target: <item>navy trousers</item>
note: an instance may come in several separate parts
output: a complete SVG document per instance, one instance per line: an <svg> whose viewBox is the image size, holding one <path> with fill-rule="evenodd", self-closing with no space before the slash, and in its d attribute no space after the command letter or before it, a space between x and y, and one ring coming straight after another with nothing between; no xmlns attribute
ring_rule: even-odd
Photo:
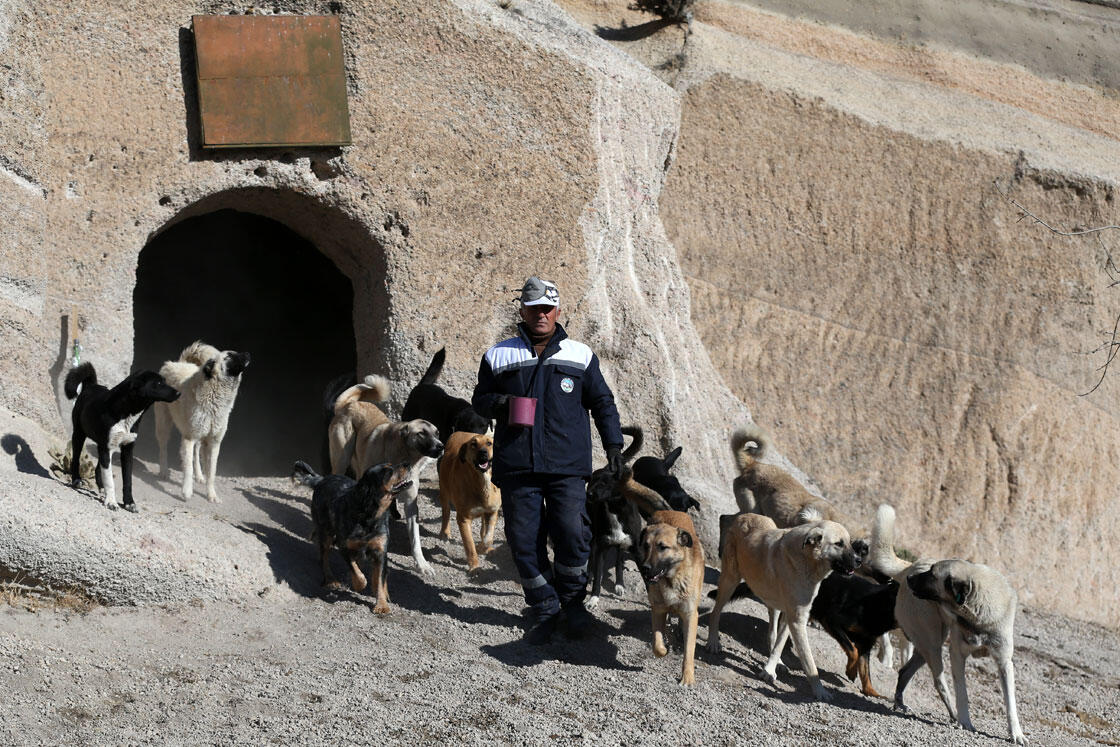
<svg viewBox="0 0 1120 747"><path fill-rule="evenodd" d="M582 603L586 593L587 571L591 537L590 522L586 506L586 481L580 476L540 474L504 476L498 486L501 491L507 543L511 550L527 602L537 617L555 614L563 607ZM553 543L554 559L550 562L547 550L547 541L550 537Z"/></svg>

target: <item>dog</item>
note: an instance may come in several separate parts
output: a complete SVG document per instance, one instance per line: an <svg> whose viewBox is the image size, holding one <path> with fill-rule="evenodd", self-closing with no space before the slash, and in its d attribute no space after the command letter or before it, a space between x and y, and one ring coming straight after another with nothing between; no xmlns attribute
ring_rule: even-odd
<svg viewBox="0 0 1120 747"><path fill-rule="evenodd" d="M848 531L839 523L821 520L781 530L770 517L748 513L736 517L727 528L721 559L721 569L716 600L709 619L708 651L720 653L719 626L720 613L735 591L740 579L745 581L756 596L769 608L771 615L771 651L764 669L766 678L772 685L777 683L776 669L787 640L792 636L795 648L816 699L824 701L832 699L821 684L807 636L807 626L813 602L821 582L833 571L850 577L861 562L852 547Z"/></svg>
<svg viewBox="0 0 1120 747"><path fill-rule="evenodd" d="M439 498L442 510L441 538L450 539L450 514L453 506L466 557L469 571L479 568L479 557L472 534L472 520L481 515L482 555L488 554L493 548L493 541L501 500L500 490L491 482L491 467L493 455L493 436L457 431L449 437L445 445L444 456L439 465Z"/></svg>
<svg viewBox="0 0 1120 747"><path fill-rule="evenodd" d="M976 731L970 719L965 674L965 661L968 656L993 656L998 669L1011 741L1017 744L1027 743L1018 720L1014 683L1013 652L1013 631L1017 600L1014 589L1003 575L988 566L957 559L936 561L920 560L912 564L897 557L893 549L895 513L892 507L883 503L878 510L872 534L870 563L900 583L894 614L901 628L916 650L899 672L894 701L896 709L907 713L903 698L908 683L925 662L930 668L936 688L951 718L969 731ZM942 651L946 638L949 642L950 659L954 682L956 708L950 701L943 668Z"/></svg>
<svg viewBox="0 0 1120 747"><path fill-rule="evenodd" d="M64 389L67 398L76 400L72 412L73 431L72 436L71 480L74 487L81 486L80 470L81 454L87 437L95 442L98 454L97 484L105 506L111 509L118 508L111 464L112 453L119 449L121 454L123 505L126 510L136 512L132 491L132 470L133 450L141 417L152 404L158 402L174 402L181 393L168 384L160 374L147 370L133 373L111 389L98 383L94 367L87 361L70 370L65 378Z"/></svg>
<svg viewBox="0 0 1120 747"><path fill-rule="evenodd" d="M351 588L358 593L367 587L367 577L361 570L361 562L368 557L371 562L370 580L376 580L376 600L373 612L381 614L389 613L389 599L387 586L389 525L388 508L397 494L409 487L407 467L382 464L369 467L358 481L345 476L335 475L319 476L306 462L298 461L294 465L292 479L313 489L311 513L314 527L311 540L318 545L325 589L337 590L343 588L334 578L330 568L329 553L332 546L337 547L349 565L351 577Z"/></svg>
<svg viewBox="0 0 1120 747"><path fill-rule="evenodd" d="M413 557L422 575L431 575L434 571L423 555L420 541L418 507L419 476L428 463L443 454L443 444L434 425L422 419L393 423L374 403L388 399L390 383L381 376L367 376L362 382L344 391L334 405L335 415L329 428L332 469L336 475L344 474L348 466L353 468L355 474L363 474L370 466L385 462L408 465L410 485L402 494Z"/></svg>
<svg viewBox="0 0 1120 747"><path fill-rule="evenodd" d="M873 697L883 697L873 687L870 677L869 655L876 642L884 635L897 627L894 610L899 584L894 581L879 583L858 575L846 576L832 573L822 581L812 605L810 614L833 639L837 641L848 658L845 672L850 681L859 676L863 694Z"/></svg>
<svg viewBox="0 0 1120 747"><path fill-rule="evenodd" d="M159 372L170 385L180 390L184 395L172 403L157 405L155 429L159 448L160 476L166 479L169 474L167 445L173 423L181 436L180 452L182 471L181 496L188 500L193 494L194 479L205 482L207 499L211 502L220 502L215 487L216 463L242 377L251 360L250 352L222 351L198 340L182 351L179 360L165 362Z"/></svg>
<svg viewBox="0 0 1120 747"><path fill-rule="evenodd" d="M333 474L333 468L330 453L330 444L329 431L331 422L334 417L334 406L339 396L347 389L357 384L357 378L354 373L338 375L328 383L323 391L322 407L323 425L320 460L322 471L327 474ZM347 475L353 476L348 470Z"/></svg>
<svg viewBox="0 0 1120 747"><path fill-rule="evenodd" d="M699 509L701 504L685 491L675 476L671 475L669 471L682 452L682 447L678 446L663 459L652 456L643 456L635 461L633 467L634 478L640 483L658 492L675 510L685 512L694 508Z"/></svg>
<svg viewBox="0 0 1120 747"><path fill-rule="evenodd" d="M593 609L598 606L607 565L608 552L612 549L616 551L615 562L614 591L619 594L624 588L624 568L627 557L639 563L637 551L640 534L648 519L655 511L672 509L662 497L634 480L631 472L625 469L620 479L616 478L604 467L594 471L587 485L587 504L592 534L589 566L593 589L584 606ZM641 428L636 426L624 426L621 432L632 439L622 454L624 466L640 451L644 437Z"/></svg>
<svg viewBox="0 0 1120 747"><path fill-rule="evenodd" d="M639 539L640 571L646 583L652 618L652 649L655 656L662 657L667 654L664 638L666 619L669 613L677 615L685 629L684 642L684 658L679 685L690 686L695 683L694 664L699 604L705 567L703 551L692 521L687 513L676 511L656 511L651 518L651 522L642 531Z"/></svg>
<svg viewBox="0 0 1120 747"><path fill-rule="evenodd" d="M445 443L453 432L469 432L483 435L490 430L491 422L475 411L467 400L455 397L449 394L436 383L445 362L445 348L441 348L434 355L426 371L416 386L410 391L402 412L402 420L424 419L432 423L437 427L440 440Z"/></svg>

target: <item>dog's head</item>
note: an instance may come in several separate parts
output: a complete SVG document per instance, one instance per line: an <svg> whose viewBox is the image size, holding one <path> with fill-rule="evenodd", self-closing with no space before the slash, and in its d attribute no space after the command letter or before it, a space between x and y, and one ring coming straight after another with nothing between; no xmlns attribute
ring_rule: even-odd
<svg viewBox="0 0 1120 747"><path fill-rule="evenodd" d="M458 458L460 462L471 465L481 472L485 472L491 469L493 456L493 437L488 435L475 435L461 446L458 453Z"/></svg>
<svg viewBox="0 0 1120 747"><path fill-rule="evenodd" d="M147 404L154 402L172 402L179 398L180 392L167 384L161 375L148 369L130 376L127 382L130 397L139 402Z"/></svg>
<svg viewBox="0 0 1120 747"><path fill-rule="evenodd" d="M250 352L222 351L215 356L204 362L201 367L206 379L237 379L249 364L251 359Z"/></svg>
<svg viewBox="0 0 1120 747"><path fill-rule="evenodd" d="M850 576L862 564L862 559L853 547L847 529L839 523L825 520L802 525L798 529L803 529L803 545L808 553L815 561L828 563L833 571L845 576Z"/></svg>
<svg viewBox="0 0 1120 747"><path fill-rule="evenodd" d="M687 531L663 522L656 522L647 525L641 532L638 549L639 557L639 569L647 585L652 585L663 579L672 577L695 543L694 537Z"/></svg>
<svg viewBox="0 0 1120 747"><path fill-rule="evenodd" d="M586 488L587 500L591 502L608 502L619 497L618 488L618 483L611 474L607 466L593 471Z"/></svg>
<svg viewBox="0 0 1120 747"><path fill-rule="evenodd" d="M378 503L378 513L385 510L397 494L410 487L412 482L409 478L409 465L394 465L387 463L382 463L367 468L357 483L356 489L366 495L369 501Z"/></svg>
<svg viewBox="0 0 1120 747"><path fill-rule="evenodd" d="M439 437L437 428L431 422L421 419L415 419L404 424L403 435L406 446L411 450L423 456L437 459L443 452L444 446Z"/></svg>
<svg viewBox="0 0 1120 747"><path fill-rule="evenodd" d="M909 575L906 580L914 595L922 599L944 603L951 607L958 608L966 607L974 595L976 586L975 581L974 565L963 560L943 560L932 564L928 569Z"/></svg>

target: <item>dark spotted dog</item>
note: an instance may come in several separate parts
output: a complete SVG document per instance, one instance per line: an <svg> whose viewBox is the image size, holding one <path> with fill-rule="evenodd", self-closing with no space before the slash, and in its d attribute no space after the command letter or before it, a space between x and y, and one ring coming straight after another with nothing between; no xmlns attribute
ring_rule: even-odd
<svg viewBox="0 0 1120 747"><path fill-rule="evenodd" d="M155 402L172 402L181 395L157 373L149 370L134 372L111 389L98 383L94 367L88 361L70 370L66 376L64 388L67 398L76 400L72 412L73 425L71 471L72 485L80 486L80 457L86 438L93 440L98 451L97 486L103 493L103 503L112 510L118 508L111 464L112 452L120 449L124 508L136 512L132 491L132 457L139 421L146 410Z"/></svg>
<svg viewBox="0 0 1120 747"><path fill-rule="evenodd" d="M375 612L382 614L389 612L387 581L388 564L386 555L389 536L389 507L396 495L411 485L408 466L376 465L368 468L358 481L342 475L319 476L306 462L298 461L294 465L292 479L312 488L312 516L314 527L311 539L318 544L323 573L323 583L326 588L336 590L342 588L330 571L329 552L332 545L338 548L349 565L351 576L351 588L359 592L367 587L367 579L359 566L366 557L371 561L370 579L377 579Z"/></svg>

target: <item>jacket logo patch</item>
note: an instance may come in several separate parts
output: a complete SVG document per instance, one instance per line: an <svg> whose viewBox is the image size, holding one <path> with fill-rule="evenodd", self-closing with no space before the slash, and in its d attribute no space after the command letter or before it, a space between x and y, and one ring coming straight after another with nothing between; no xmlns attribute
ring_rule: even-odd
<svg viewBox="0 0 1120 747"><path fill-rule="evenodd" d="M568 377L565 377L561 380L560 387L564 393L571 393L574 388L574 382L572 378Z"/></svg>

